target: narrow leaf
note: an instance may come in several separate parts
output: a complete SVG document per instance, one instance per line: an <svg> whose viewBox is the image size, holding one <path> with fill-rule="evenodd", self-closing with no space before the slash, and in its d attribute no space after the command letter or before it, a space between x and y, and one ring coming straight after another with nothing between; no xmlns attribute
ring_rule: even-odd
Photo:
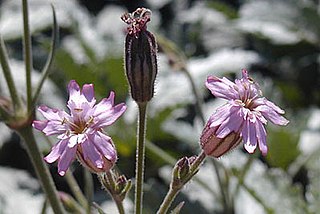
<svg viewBox="0 0 320 214"><path fill-rule="evenodd" d="M184 201L180 202L170 213L171 214L179 214L182 208L185 203Z"/></svg>
<svg viewBox="0 0 320 214"><path fill-rule="evenodd" d="M101 214L106 214L102 209L97 203L93 202L93 206L96 210L97 208L98 213Z"/></svg>
<svg viewBox="0 0 320 214"><path fill-rule="evenodd" d="M46 63L41 72L42 73L42 77L36 89L36 91L33 97L32 103L35 107L35 103L36 103L40 93L42 87L44 82L48 76L53 61L56 48L56 46L58 38L58 26L56 17L56 13L53 5L51 5L52 9L53 17L53 22L52 39L51 43L50 52L47 59Z"/></svg>

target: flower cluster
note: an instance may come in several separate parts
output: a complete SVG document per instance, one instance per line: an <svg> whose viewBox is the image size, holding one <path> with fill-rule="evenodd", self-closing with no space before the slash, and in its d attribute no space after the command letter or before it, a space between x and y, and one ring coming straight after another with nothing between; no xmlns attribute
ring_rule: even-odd
<svg viewBox="0 0 320 214"><path fill-rule="evenodd" d="M218 109L209 119L206 126L203 131L200 141L203 149L206 154L211 156L218 157L229 151L235 147L243 140L245 149L250 153L253 153L258 144L263 155L267 155L266 131L264 125L266 125L268 120L277 125L286 125L289 121L284 118L281 114L284 114L284 111L263 96L259 87L248 75L247 70L242 70L242 79L236 79L234 83L224 77L220 78L214 76L210 76L207 78L206 85L214 96L228 100L228 103Z"/></svg>
<svg viewBox="0 0 320 214"><path fill-rule="evenodd" d="M63 176L76 156L83 164L94 172L103 172L108 170L113 166L117 159L117 154L111 138L103 132L103 128L112 124L123 114L127 106L123 103L114 106L114 99L115 95L112 91L108 98L104 98L97 105L94 95L94 89L92 84L85 84L81 90L78 84L73 80L68 84L69 98L67 105L71 113L69 114L62 110L48 108L47 106L40 106L38 110L47 119L43 121L34 121L33 126L47 135L58 135L59 142L54 146L49 154L44 158L47 163L52 163L58 160L58 173Z"/></svg>

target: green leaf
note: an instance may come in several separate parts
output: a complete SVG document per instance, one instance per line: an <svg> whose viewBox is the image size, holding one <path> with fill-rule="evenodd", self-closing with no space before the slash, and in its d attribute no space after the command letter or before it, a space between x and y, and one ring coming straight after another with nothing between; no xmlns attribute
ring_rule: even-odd
<svg viewBox="0 0 320 214"><path fill-rule="evenodd" d="M53 17L53 22L52 39L51 43L50 52L46 61L45 65L41 71L42 75L41 79L36 89L36 91L33 96L32 102L34 106L37 101L38 98L42 87L44 82L48 76L51 68L55 53L57 41L58 39L58 27L55 10L53 5L51 5L52 9Z"/></svg>
<svg viewBox="0 0 320 214"><path fill-rule="evenodd" d="M106 214L102 209L97 203L93 202L93 206L96 210L97 208L98 213L101 214Z"/></svg>

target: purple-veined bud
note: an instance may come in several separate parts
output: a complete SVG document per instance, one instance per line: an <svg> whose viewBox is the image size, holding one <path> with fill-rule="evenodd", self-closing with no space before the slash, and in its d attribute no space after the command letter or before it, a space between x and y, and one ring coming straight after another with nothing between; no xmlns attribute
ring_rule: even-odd
<svg viewBox="0 0 320 214"><path fill-rule="evenodd" d="M128 24L127 30L127 34L125 40L125 64L126 74L130 87L131 95L134 100L138 102L145 102L150 101L153 96L154 92L154 84L157 73L157 46L155 38L153 34L148 31L146 24L150 21L151 11L145 8L138 8L132 13L128 13L124 14L121 18L124 22Z"/></svg>
<svg viewBox="0 0 320 214"><path fill-rule="evenodd" d="M232 132L227 135L227 136L223 138L219 138L216 136L216 132L218 128L219 127L211 128L210 127L210 122L208 122L202 133L200 140L200 143L203 150L206 155L215 157L217 158L230 151L236 147L241 141L242 139L239 133Z"/></svg>

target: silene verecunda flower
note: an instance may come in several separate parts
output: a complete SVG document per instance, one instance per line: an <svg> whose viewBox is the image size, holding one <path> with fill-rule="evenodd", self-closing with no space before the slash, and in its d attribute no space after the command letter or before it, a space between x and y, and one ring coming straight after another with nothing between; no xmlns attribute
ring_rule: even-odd
<svg viewBox="0 0 320 214"><path fill-rule="evenodd" d="M242 70L242 79L237 79L233 82L224 77L220 78L213 76L209 76L206 82L206 86L214 96L228 100L226 104L218 109L213 114L209 119L202 133L200 140L202 148L207 155L219 157L234 148L243 140L245 149L250 153L253 153L258 145L263 155L266 155L268 150L267 146L266 137L267 135L265 127L268 120L277 125L286 125L289 121L282 116L285 112L273 103L262 96L260 88L248 75L247 70Z"/></svg>
<svg viewBox="0 0 320 214"><path fill-rule="evenodd" d="M52 148L50 153L43 159L48 163L52 163L58 160L58 172L62 177L76 156L81 163L95 173L104 172L111 169L117 159L117 155L116 150L111 138L103 132L103 128L112 124L124 113L126 107L124 103L114 106L114 99L115 95L112 91L108 98L104 98L97 105L94 95L94 89L92 84L85 84L81 90L79 86L73 79L68 85L69 99L67 104L70 114L62 110L52 109L46 106L40 106L38 109L46 120L33 122L33 127L41 131L47 136L56 135L59 140Z"/></svg>

